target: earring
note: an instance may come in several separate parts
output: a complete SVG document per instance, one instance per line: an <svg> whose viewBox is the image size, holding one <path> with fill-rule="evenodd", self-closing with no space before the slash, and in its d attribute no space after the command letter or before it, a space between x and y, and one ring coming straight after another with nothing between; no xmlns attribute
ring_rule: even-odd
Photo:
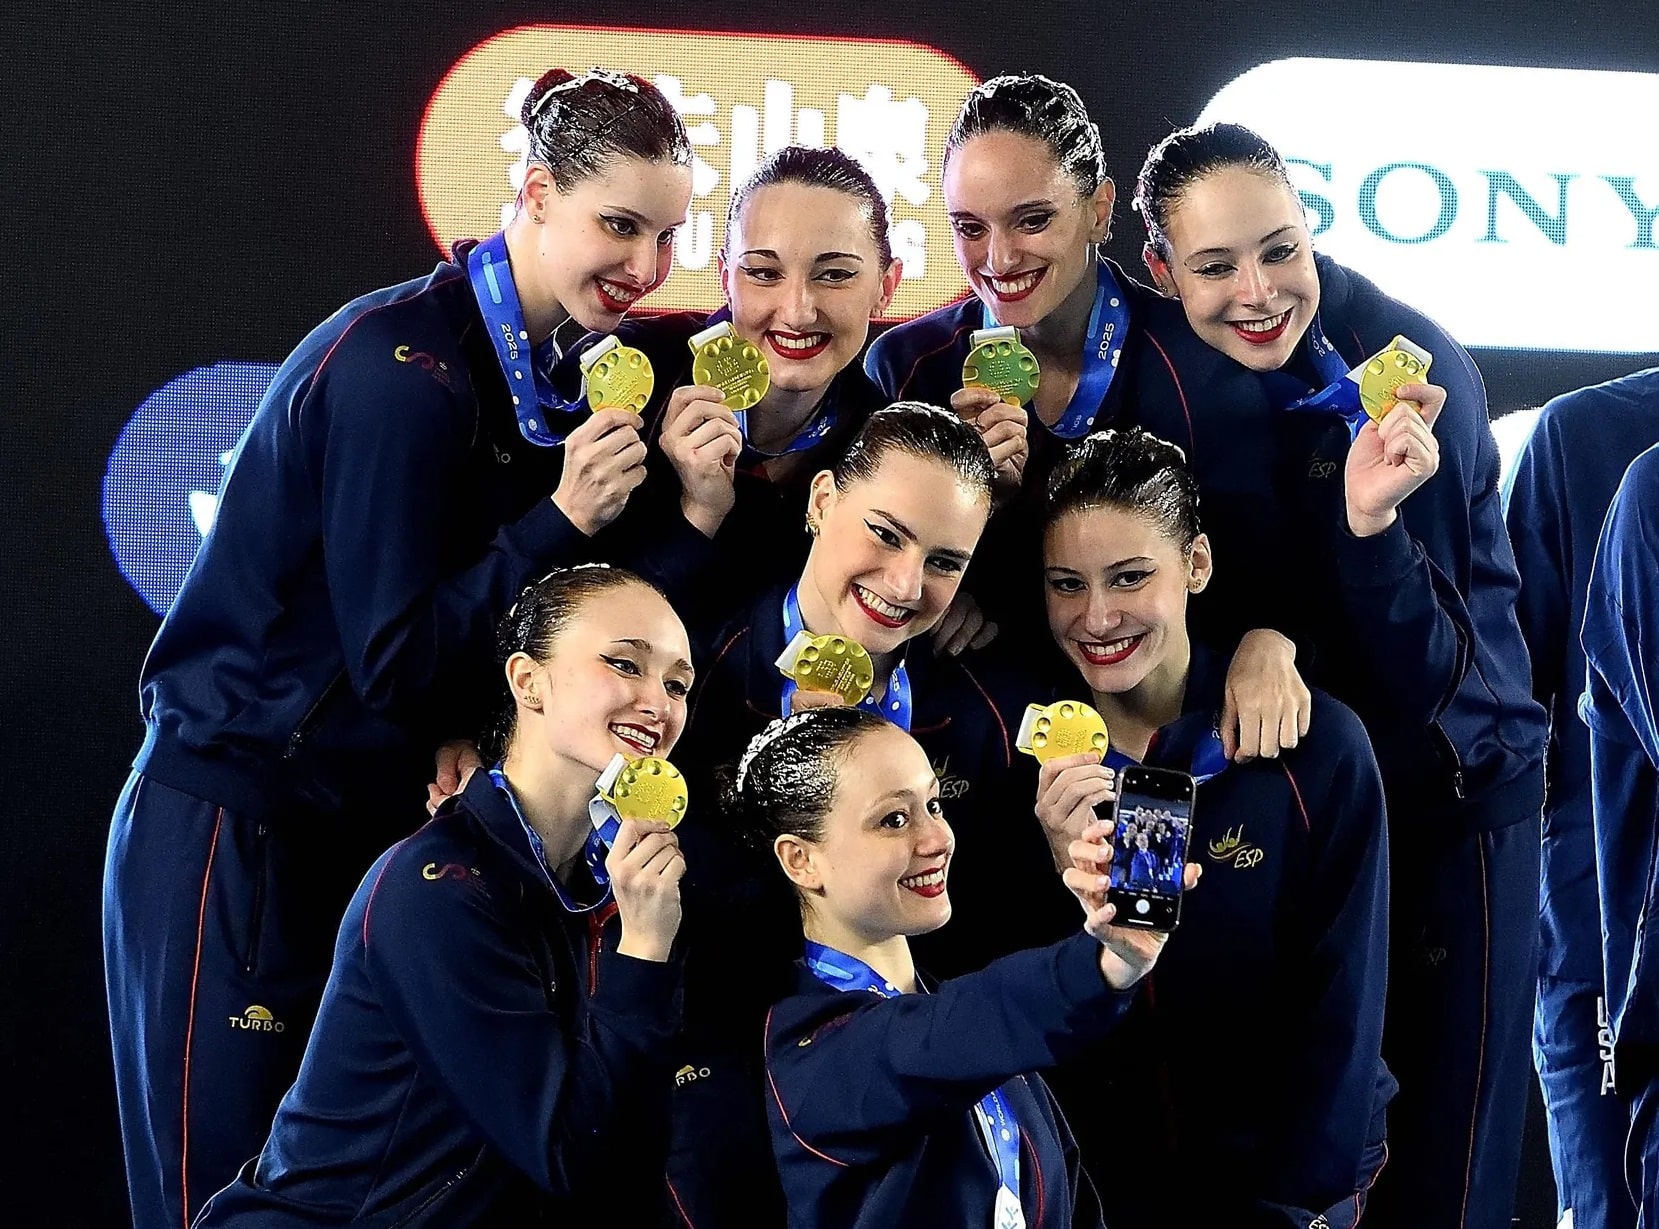
<svg viewBox="0 0 1659 1229"><path fill-rule="evenodd" d="M533 215L533 221L538 224L543 223L543 216L540 212Z"/></svg>
<svg viewBox="0 0 1659 1229"><path fill-rule="evenodd" d="M806 532L811 536L815 538L818 536L820 527L810 514L806 515L805 526Z"/></svg>
<svg viewBox="0 0 1659 1229"><path fill-rule="evenodd" d="M526 692L522 698L522 702L527 708L539 710L541 706L541 702L538 696L533 692Z"/></svg>

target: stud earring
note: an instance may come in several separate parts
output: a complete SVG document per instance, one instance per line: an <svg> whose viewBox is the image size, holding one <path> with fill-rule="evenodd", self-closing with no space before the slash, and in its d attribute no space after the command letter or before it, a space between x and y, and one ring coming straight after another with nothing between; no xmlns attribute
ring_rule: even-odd
<svg viewBox="0 0 1659 1229"><path fill-rule="evenodd" d="M819 535L819 524L808 514L805 521L805 528L807 533L815 538Z"/></svg>
<svg viewBox="0 0 1659 1229"><path fill-rule="evenodd" d="M526 707L533 709L539 710L541 706L541 702L538 696L533 692L526 692L523 697L523 702Z"/></svg>

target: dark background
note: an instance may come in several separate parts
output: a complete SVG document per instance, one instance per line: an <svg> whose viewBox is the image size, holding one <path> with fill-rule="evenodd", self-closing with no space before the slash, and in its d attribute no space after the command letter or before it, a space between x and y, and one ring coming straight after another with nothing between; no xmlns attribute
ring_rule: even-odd
<svg viewBox="0 0 1659 1229"><path fill-rule="evenodd" d="M1194 116L1219 86L1254 64L1291 55L1378 57L1397 47L1429 61L1659 71L1659 27L1650 1L1551 3L1234 4L1036 0L980 6L860 0L767 13L727 0L681 6L490 3L143 5L9 5L0 32L0 123L6 128L0 192L9 300L0 359L0 472L19 501L0 521L15 610L0 628L6 718L0 945L4 954L5 1222L17 1225L107 1226L127 1221L101 983L100 878L108 818L141 737L135 678L158 619L118 573L99 518L100 481L124 421L148 394L182 372L223 359L278 363L307 330L349 297L428 271L437 257L414 190L412 155L423 107L442 76L470 47L511 25L540 22L909 38L950 52L983 78L999 71L1039 70L1077 85L1102 127L1113 173L1125 188L1150 143ZM1476 352L1496 413L1659 361L1659 356ZM1552 1223L1547 1159L1532 1139L1523 1184L1523 1224ZM1137 268L1128 219L1121 210L1113 256ZM1632 143L1655 141L1652 116L1626 118ZM627 42L619 37L613 66L628 66Z"/></svg>

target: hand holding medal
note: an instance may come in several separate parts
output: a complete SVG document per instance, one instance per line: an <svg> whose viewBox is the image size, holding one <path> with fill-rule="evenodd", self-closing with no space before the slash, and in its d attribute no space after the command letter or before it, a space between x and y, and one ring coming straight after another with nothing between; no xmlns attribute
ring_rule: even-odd
<svg viewBox="0 0 1659 1229"><path fill-rule="evenodd" d="M743 447L743 433L735 413L725 405L720 389L703 383L674 389L665 412L659 444L681 480L681 515L707 537L712 539L735 503L734 470Z"/></svg>
<svg viewBox="0 0 1659 1229"><path fill-rule="evenodd" d="M1424 381L1432 356L1402 337L1396 337L1390 346L1349 374L1359 383L1361 403L1371 417L1353 441L1346 460L1344 478L1348 530L1356 537L1372 536L1388 529L1396 518L1399 504L1438 471L1439 447L1432 428L1446 401L1446 389Z"/></svg>
<svg viewBox="0 0 1659 1229"><path fill-rule="evenodd" d="M1071 864L1070 845L1096 817L1096 808L1115 800L1115 773L1102 763L1110 744L1105 720L1089 705L1076 701L1061 701L1048 705L1029 705L1015 742L1018 749L1034 756L1040 764L1036 813L1044 828L1057 869L1063 870Z"/></svg>

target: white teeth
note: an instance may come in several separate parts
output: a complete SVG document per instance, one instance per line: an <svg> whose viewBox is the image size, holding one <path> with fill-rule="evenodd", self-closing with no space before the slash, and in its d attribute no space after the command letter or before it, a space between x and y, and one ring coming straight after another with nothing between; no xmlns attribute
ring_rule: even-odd
<svg viewBox="0 0 1659 1229"><path fill-rule="evenodd" d="M1040 278L1042 269L1012 278L987 277L995 291L1001 294L1017 294L1032 288Z"/></svg>
<svg viewBox="0 0 1659 1229"><path fill-rule="evenodd" d="M1234 326L1246 332L1262 333L1271 331L1283 323L1290 312L1286 311L1264 321L1233 321Z"/></svg>
<svg viewBox="0 0 1659 1229"><path fill-rule="evenodd" d="M944 883L945 873L943 866L935 870L920 875L904 878L899 881L902 887L910 888L933 886Z"/></svg>
<svg viewBox="0 0 1659 1229"><path fill-rule="evenodd" d="M643 748L648 752L655 749L658 741L658 734L634 725L616 724L609 727L614 734L632 745Z"/></svg>
<svg viewBox="0 0 1659 1229"><path fill-rule="evenodd" d="M855 586L861 598L870 609L886 618L896 620L907 619L913 612L904 608L895 606L886 602L862 586Z"/></svg>
<svg viewBox="0 0 1659 1229"><path fill-rule="evenodd" d="M790 337L774 332L769 335L779 348L785 350L807 350L817 346L827 339L827 335L821 333L811 334L801 337Z"/></svg>
<svg viewBox="0 0 1659 1229"><path fill-rule="evenodd" d="M1108 656L1124 651L1134 642L1135 637L1131 636L1107 643L1095 642L1083 642L1082 646L1089 654L1097 656Z"/></svg>
<svg viewBox="0 0 1659 1229"><path fill-rule="evenodd" d="M609 297L618 302L631 302L639 296L641 292L632 288L624 287L612 282L601 279L600 283Z"/></svg>

